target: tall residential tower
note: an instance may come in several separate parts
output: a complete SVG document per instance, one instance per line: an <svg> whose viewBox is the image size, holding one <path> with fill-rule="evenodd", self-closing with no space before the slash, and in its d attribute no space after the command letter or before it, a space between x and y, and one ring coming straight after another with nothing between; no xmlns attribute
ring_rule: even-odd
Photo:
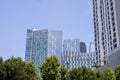
<svg viewBox="0 0 120 80"><path fill-rule="evenodd" d="M106 58L107 55L116 48L120 45L120 0L93 0L93 11L94 27L95 41L95 45L96 63L101 64L99 65L104 65L104 62L103 64L102 59Z"/></svg>

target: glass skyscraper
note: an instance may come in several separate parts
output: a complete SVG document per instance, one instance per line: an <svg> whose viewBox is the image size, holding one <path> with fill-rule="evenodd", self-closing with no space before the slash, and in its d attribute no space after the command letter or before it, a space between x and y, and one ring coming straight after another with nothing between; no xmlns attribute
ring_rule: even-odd
<svg viewBox="0 0 120 80"><path fill-rule="evenodd" d="M96 63L101 64L99 65L104 65L104 63L102 61L103 58L107 58L105 57L112 51L119 46L120 46L120 0L93 0L93 11L94 27L95 41L95 45Z"/></svg>
<svg viewBox="0 0 120 80"><path fill-rule="evenodd" d="M41 63L45 61L47 56L51 56L53 55L57 56L60 62L61 62L62 46L62 31L54 31L45 29L43 30L36 30L32 29L34 30L27 29L27 33L26 44L25 59L25 63L26 62L32 61L37 68Z"/></svg>

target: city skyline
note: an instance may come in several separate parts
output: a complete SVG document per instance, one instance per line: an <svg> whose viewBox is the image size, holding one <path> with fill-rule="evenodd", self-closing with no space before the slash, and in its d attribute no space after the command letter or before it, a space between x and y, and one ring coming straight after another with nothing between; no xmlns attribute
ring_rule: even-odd
<svg viewBox="0 0 120 80"><path fill-rule="evenodd" d="M6 59L10 58L12 56L20 56L24 61L25 55L26 31L28 28L31 29L44 29L59 30L63 31L63 39L67 39L80 38L80 40L85 42L87 45L88 46L91 41L94 41L93 32L92 6L92 1L90 0L78 1L80 0L71 1L73 0L65 0L67 1L61 0L57 1L51 0L52 1L46 0L29 0L23 1L25 0L15 1L17 0L5 1L1 0L0 3L0 11L1 9L0 18L0 24L1 28L0 35L1 39L0 44L0 56Z"/></svg>

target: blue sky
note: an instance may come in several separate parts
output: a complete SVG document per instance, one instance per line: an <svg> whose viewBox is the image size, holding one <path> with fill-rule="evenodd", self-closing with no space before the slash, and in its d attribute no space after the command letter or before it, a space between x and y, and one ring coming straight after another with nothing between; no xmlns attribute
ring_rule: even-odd
<svg viewBox="0 0 120 80"><path fill-rule="evenodd" d="M59 30L63 31L63 39L69 39L80 38L80 40L86 42L88 48L90 42L95 40L94 39L93 21L92 14L92 0L0 0L0 56L1 56L5 59L7 59L13 56L17 57L18 56L22 57L24 61L25 55L26 36L26 30L27 28L32 29L44 29Z"/></svg>

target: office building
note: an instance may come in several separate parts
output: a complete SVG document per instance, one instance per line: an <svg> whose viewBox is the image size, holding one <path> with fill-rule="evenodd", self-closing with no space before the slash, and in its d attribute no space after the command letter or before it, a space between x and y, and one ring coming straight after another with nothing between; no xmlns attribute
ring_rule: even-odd
<svg viewBox="0 0 120 80"><path fill-rule="evenodd" d="M47 56L51 56L53 55L57 56L60 62L61 62L62 46L62 32L60 31L54 31L45 29L43 30L33 30L27 29L27 33L26 44L25 61L26 62L32 61L37 68L38 68L39 65L45 61Z"/></svg>
<svg viewBox="0 0 120 80"><path fill-rule="evenodd" d="M66 66L69 70L73 68L82 67L80 66L85 66L89 68L91 68L94 61L94 54L90 53L84 53L82 52L81 54L80 49L80 40L78 39L73 39L69 40L64 40L63 45L63 49L62 60L62 64L66 65Z"/></svg>
<svg viewBox="0 0 120 80"><path fill-rule="evenodd" d="M94 27L95 41L95 45L96 63L101 64L99 65L104 65L104 62L103 64L102 59L107 57L108 54L120 45L120 0L93 0L93 11Z"/></svg>
<svg viewBox="0 0 120 80"><path fill-rule="evenodd" d="M82 53L86 53L87 51L85 42L80 42L80 52Z"/></svg>
<svg viewBox="0 0 120 80"><path fill-rule="evenodd" d="M92 66L94 62L94 56L95 58L94 53L79 53L69 52L65 52L62 56L63 61L62 64L66 65L67 69L69 70L73 68L78 68L79 67L86 66L88 68L92 68Z"/></svg>
<svg viewBox="0 0 120 80"><path fill-rule="evenodd" d="M63 52L74 52L79 53L80 51L80 40L78 39L67 39L69 40L64 40L63 45Z"/></svg>

